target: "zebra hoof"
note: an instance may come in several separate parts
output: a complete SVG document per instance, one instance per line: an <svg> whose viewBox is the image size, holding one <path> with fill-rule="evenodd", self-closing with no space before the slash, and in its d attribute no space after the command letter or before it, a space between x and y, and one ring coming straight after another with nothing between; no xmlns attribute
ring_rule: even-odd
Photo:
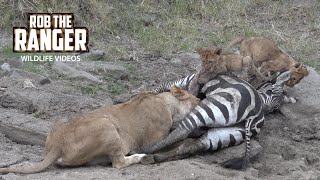
<svg viewBox="0 0 320 180"><path fill-rule="evenodd" d="M222 166L229 169L242 170L246 170L247 167L249 167L250 163L249 161L242 157L240 158L231 159L220 164Z"/></svg>
<svg viewBox="0 0 320 180"><path fill-rule="evenodd" d="M148 155L144 156L141 160L141 164L147 165L148 164L154 164L155 162L154 155Z"/></svg>

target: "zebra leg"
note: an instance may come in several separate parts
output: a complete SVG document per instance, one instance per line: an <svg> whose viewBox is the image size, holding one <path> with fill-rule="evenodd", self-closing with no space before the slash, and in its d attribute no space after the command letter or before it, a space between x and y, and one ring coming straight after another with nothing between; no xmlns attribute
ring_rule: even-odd
<svg viewBox="0 0 320 180"><path fill-rule="evenodd" d="M177 156L180 156L180 159L186 157L190 155L196 154L198 152L205 151L208 147L207 148L207 144L203 143L200 139L193 139L189 138L189 139L184 140L182 144L178 147L174 149L164 153L162 153L151 155L147 155L146 158L147 160L149 157L149 161L148 159L149 162L151 157L152 159L151 163L152 162L162 162L167 160L167 159L175 157L175 159L178 159ZM145 163L143 162L145 158L143 158L141 163Z"/></svg>
<svg viewBox="0 0 320 180"><path fill-rule="evenodd" d="M128 154L142 154L139 152L143 152L146 154L150 154L157 151L162 149L177 142L187 139L188 135L192 132L193 129L188 129L178 128L173 131L164 139L158 142L144 146L144 147L133 150Z"/></svg>
<svg viewBox="0 0 320 180"><path fill-rule="evenodd" d="M284 95L284 103L296 103L298 100L296 98L289 96Z"/></svg>
<svg viewBox="0 0 320 180"><path fill-rule="evenodd" d="M246 168L250 163L250 128L249 124L250 124L249 120L246 120L245 133L246 148L245 155L242 157L228 160L228 161L222 163L221 165L226 168L235 169L246 169Z"/></svg>
<svg viewBox="0 0 320 180"><path fill-rule="evenodd" d="M237 127L228 127L224 128L213 128L209 129L207 133L200 138L196 139L188 139L183 142L180 146L170 151L164 153L160 153L152 155L148 155L142 158L142 163L162 162L170 158L179 156L183 158L184 157L195 154L198 152L209 151L215 151L224 148L240 144L244 141L244 136L245 132L243 128Z"/></svg>

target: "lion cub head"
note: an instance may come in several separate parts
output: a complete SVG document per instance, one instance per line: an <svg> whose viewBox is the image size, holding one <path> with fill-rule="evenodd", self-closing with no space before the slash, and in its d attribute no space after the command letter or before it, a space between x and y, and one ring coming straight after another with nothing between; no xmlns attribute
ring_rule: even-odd
<svg viewBox="0 0 320 180"><path fill-rule="evenodd" d="M201 84L203 84L207 82L218 74L222 72L226 72L227 71L225 65L223 61L220 61L220 55L222 51L222 49L220 48L199 48L201 49L197 49L197 51L201 58L202 64L201 62L201 67L200 72L198 76L198 82Z"/></svg>
<svg viewBox="0 0 320 180"><path fill-rule="evenodd" d="M298 84L301 80L302 79L308 75L309 73L308 69L301 63L297 62L294 66L289 69L291 73L291 77L289 81L288 81L286 85L290 87L292 87L296 84Z"/></svg>

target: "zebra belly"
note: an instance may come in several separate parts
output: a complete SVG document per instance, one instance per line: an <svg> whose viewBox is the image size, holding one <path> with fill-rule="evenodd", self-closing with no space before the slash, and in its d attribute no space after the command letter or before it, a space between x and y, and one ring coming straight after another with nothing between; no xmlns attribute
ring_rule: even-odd
<svg viewBox="0 0 320 180"><path fill-rule="evenodd" d="M206 134L202 136L200 141L205 144L209 148L206 150L211 150L213 151L232 146L237 145L243 142L245 138L245 130L241 128L237 127L229 127L225 128L210 128Z"/></svg>
<svg viewBox="0 0 320 180"><path fill-rule="evenodd" d="M239 103L234 101L229 101L225 99L227 98L217 95L210 95L212 96L208 97L202 101L200 103L190 114L191 117L197 122L198 126L215 127L225 127L234 125L240 122L247 117L238 117L238 113Z"/></svg>

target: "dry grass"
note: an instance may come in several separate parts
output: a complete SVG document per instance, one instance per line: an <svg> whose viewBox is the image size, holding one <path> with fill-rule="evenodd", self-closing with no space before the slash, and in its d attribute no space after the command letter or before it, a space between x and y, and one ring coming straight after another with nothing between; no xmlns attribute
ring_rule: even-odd
<svg viewBox="0 0 320 180"><path fill-rule="evenodd" d="M97 47L106 51L110 60L127 58L138 52L147 52L165 55L182 51L191 51L198 47L214 45L223 47L236 36L243 35L248 37L258 35L266 36L275 40L279 46L286 50L295 58L307 64L320 70L320 65L318 61L318 57L320 46L320 18L320 0L288 1L280 0L274 1L252 0L239 1L235 0L219 0L215 1L207 0L174 0L158 1L154 0L108 1L86 1L82 0L66 1L54 0L49 2L42 0L33 1L21 0L16 1L10 0L1 0L0 28L4 31L11 32L12 20L14 25L23 25L27 12L74 12L78 25L89 27L90 33L90 43Z"/></svg>

